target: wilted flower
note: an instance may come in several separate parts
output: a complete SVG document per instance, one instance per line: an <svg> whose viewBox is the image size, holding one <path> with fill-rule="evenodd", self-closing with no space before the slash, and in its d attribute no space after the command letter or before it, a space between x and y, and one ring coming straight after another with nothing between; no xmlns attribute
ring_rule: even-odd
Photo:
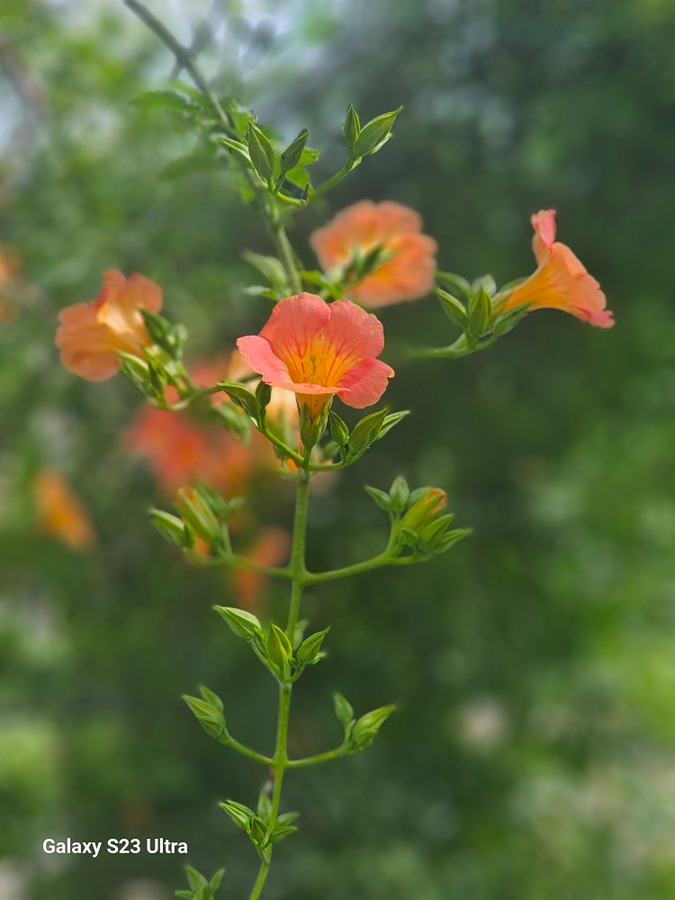
<svg viewBox="0 0 675 900"><path fill-rule="evenodd" d="M340 212L325 226L313 232L310 243L324 271L345 273L355 286L348 289L353 299L367 307L378 307L423 297L433 289L436 269L435 254L438 247L434 239L421 233L422 220L416 211L395 202L387 201L377 204L366 199L350 206ZM350 267L354 267L379 248L380 256L375 258L374 269L360 280L349 277Z"/></svg>
<svg viewBox="0 0 675 900"><path fill-rule="evenodd" d="M528 303L531 308L558 308L596 326L606 328L614 325L612 312L606 309L606 298L596 279L592 277L569 247L555 240L556 233L555 210L542 210L530 218L534 229L533 249L538 265L537 270L528 278L509 293L501 308L502 312Z"/></svg>
<svg viewBox="0 0 675 900"><path fill-rule="evenodd" d="M313 416L337 395L345 404L357 408L364 408L378 401L386 387L388 379L394 375L393 369L376 358L384 347L383 327L376 317L347 300L337 301L329 305L316 295L303 293L279 301L259 335L238 338L237 345L241 353L253 370L261 374L266 383L295 393Z"/></svg>
<svg viewBox="0 0 675 900"><path fill-rule="evenodd" d="M162 292L158 285L140 274L133 274L128 279L118 270L108 270L104 277L104 285L96 299L88 303L80 303L64 308L59 314L60 326L56 333L55 344L61 351L61 361L66 369L88 380L101 381L114 376L121 364L120 351L142 356L144 348L151 343L140 309L145 309L153 313L158 313L162 306Z"/></svg>
<svg viewBox="0 0 675 900"><path fill-rule="evenodd" d="M95 532L83 507L62 475L57 470L45 469L38 474L33 486L38 522L43 531L62 540L74 550L87 550L97 542Z"/></svg>

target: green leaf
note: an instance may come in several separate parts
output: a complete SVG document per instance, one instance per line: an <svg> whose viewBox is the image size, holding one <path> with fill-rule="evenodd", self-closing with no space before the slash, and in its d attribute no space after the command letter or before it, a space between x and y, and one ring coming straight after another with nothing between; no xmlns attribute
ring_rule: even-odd
<svg viewBox="0 0 675 900"><path fill-rule="evenodd" d="M220 141L224 145L231 151L236 154L250 167L253 165L251 159L247 145L239 141L228 138L221 138Z"/></svg>
<svg viewBox="0 0 675 900"><path fill-rule="evenodd" d="M228 815L237 826L248 834L250 834L252 820L256 818L254 811L244 805L232 800L228 800L217 805Z"/></svg>
<svg viewBox="0 0 675 900"><path fill-rule="evenodd" d="M467 327L469 320L467 312L462 302L449 293L437 287L436 294L445 313L452 322L463 330Z"/></svg>
<svg viewBox="0 0 675 900"><path fill-rule="evenodd" d="M323 655L320 651L324 640L330 628L326 628L307 637L301 644L296 653L296 657L298 664L301 668L317 663Z"/></svg>
<svg viewBox="0 0 675 900"><path fill-rule="evenodd" d="M396 476L389 491L389 495L392 511L398 513L402 513L407 506L410 495L410 490L406 479L402 476Z"/></svg>
<svg viewBox="0 0 675 900"><path fill-rule="evenodd" d="M193 545L194 540L184 522L179 518L165 511L157 509L150 509L149 514L151 523L162 536L167 541L184 549L188 549Z"/></svg>
<svg viewBox="0 0 675 900"><path fill-rule="evenodd" d="M367 713L358 719L355 724L351 736L351 745L354 750L359 750L364 749L370 745L386 720L393 714L397 708L395 704L390 704Z"/></svg>
<svg viewBox="0 0 675 900"><path fill-rule="evenodd" d="M266 256L248 251L243 254L244 259L261 273L267 280L271 286L279 290L285 290L287 286L286 274L283 265L277 257Z"/></svg>
<svg viewBox="0 0 675 900"><path fill-rule="evenodd" d="M282 678L286 676L288 669L289 662L293 652L290 641L283 630L278 627L275 623L271 623L266 638L265 647L267 658Z"/></svg>
<svg viewBox="0 0 675 900"><path fill-rule="evenodd" d="M143 109L159 109L174 113L186 113L193 114L200 109L198 104L183 94L173 90L160 90L144 92L138 95L131 101L133 106Z"/></svg>
<svg viewBox="0 0 675 900"><path fill-rule="evenodd" d="M188 695L183 695L182 698L188 706L208 735L218 740L222 740L226 739L228 735L224 717L221 709L204 700Z"/></svg>
<svg viewBox="0 0 675 900"><path fill-rule="evenodd" d="M348 449L350 459L354 459L361 455L377 439L384 424L387 414L387 408L383 409L370 414L361 419L354 428L349 436Z"/></svg>
<svg viewBox="0 0 675 900"><path fill-rule="evenodd" d="M347 114L342 127L343 134L348 147L352 149L361 131L360 121L357 112L351 103L348 108Z"/></svg>
<svg viewBox="0 0 675 900"><path fill-rule="evenodd" d="M380 508L387 512L392 512L392 502L389 493L371 486L365 486L366 491Z"/></svg>
<svg viewBox="0 0 675 900"><path fill-rule="evenodd" d="M296 821L299 817L299 812L290 811L281 814L278 816L277 821L280 824L287 825L292 823Z"/></svg>
<svg viewBox="0 0 675 900"><path fill-rule="evenodd" d="M472 292L472 287L470 282L461 276L454 273L439 271L436 274L436 280L452 294L459 297L464 302L468 302Z"/></svg>
<svg viewBox="0 0 675 900"><path fill-rule="evenodd" d="M247 133L247 145L251 163L258 174L263 181L268 182L273 178L275 168L276 156L273 146L271 142L260 128L253 123L250 122Z"/></svg>
<svg viewBox="0 0 675 900"><path fill-rule="evenodd" d="M329 411L329 424L331 437L340 448L346 447L349 437L349 431L348 427L342 418L332 410Z"/></svg>
<svg viewBox="0 0 675 900"><path fill-rule="evenodd" d="M309 132L305 127L282 153L280 159L280 178L296 166L300 162Z"/></svg>
<svg viewBox="0 0 675 900"><path fill-rule="evenodd" d="M382 438L394 427L410 414L409 409L392 413L385 416L383 424L375 440L379 440Z"/></svg>
<svg viewBox="0 0 675 900"><path fill-rule="evenodd" d="M354 720L354 712L351 705L344 696L337 692L333 695L335 714L339 721L345 726L349 725Z"/></svg>
<svg viewBox="0 0 675 900"><path fill-rule="evenodd" d="M277 843L289 836L291 834L297 832L298 828L296 826L290 825L277 824L273 830L269 834L266 841L270 844Z"/></svg>
<svg viewBox="0 0 675 900"><path fill-rule="evenodd" d="M482 286L475 291L470 300L469 305L468 318L469 318L467 331L475 338L480 338L484 333L489 321L492 310L492 299L490 293Z"/></svg>
<svg viewBox="0 0 675 900"><path fill-rule="evenodd" d="M260 413L260 408L254 394L247 388L239 383L224 381L217 383L217 387L228 395L236 404L240 406L253 418L257 420Z"/></svg>
<svg viewBox="0 0 675 900"><path fill-rule="evenodd" d="M271 400L272 386L261 380L256 387L255 396L260 408L262 414Z"/></svg>
<svg viewBox="0 0 675 900"><path fill-rule="evenodd" d="M196 891L198 888L208 886L208 882L206 878L194 868L188 864L184 868L191 888Z"/></svg>
<svg viewBox="0 0 675 900"><path fill-rule="evenodd" d="M361 158L376 153L389 138L396 119L403 107L380 115L368 122L361 130L352 148L352 153L355 158Z"/></svg>
<svg viewBox="0 0 675 900"><path fill-rule="evenodd" d="M222 881L223 877L225 873L225 869L221 868L213 875L209 883L209 886L212 892L215 893L219 887Z"/></svg>
<svg viewBox="0 0 675 900"><path fill-rule="evenodd" d="M241 609L218 606L212 608L223 618L235 635L247 641L251 641L256 637L261 638L263 633L262 627L260 622L256 616L249 612Z"/></svg>
<svg viewBox="0 0 675 900"><path fill-rule="evenodd" d="M220 697L204 685L199 685L198 689L204 701L210 704L214 707L222 711L223 709L223 703Z"/></svg>
<svg viewBox="0 0 675 900"><path fill-rule="evenodd" d="M528 313L530 308L530 303L525 303L512 308L503 313L497 315L492 328L494 334L499 337L503 336L510 332Z"/></svg>
<svg viewBox="0 0 675 900"><path fill-rule="evenodd" d="M269 791L264 787L260 790L257 808L257 815L266 823L268 823L272 812L272 803Z"/></svg>

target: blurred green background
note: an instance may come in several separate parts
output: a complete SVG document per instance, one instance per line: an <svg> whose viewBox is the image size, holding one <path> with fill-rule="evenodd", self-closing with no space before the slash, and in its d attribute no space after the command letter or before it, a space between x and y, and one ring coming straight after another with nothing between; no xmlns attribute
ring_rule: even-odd
<svg viewBox="0 0 675 900"><path fill-rule="evenodd" d="M362 490L365 483L387 488L394 475L446 487L459 525L475 527L474 537L425 567L359 577L315 590L303 610L317 628L331 622L330 658L303 678L296 695L292 741L298 751L317 752L338 737L329 694L341 690L360 712L396 699L402 705L372 749L356 757L289 776L284 806L301 811L301 835L278 848L269 882L269 900L570 900L661 900L675 896L675 474L674 160L675 156L675 2L671 0L558 0L543 5L519 0L336 0L332 3L149 0L149 6L186 42L203 42L202 63L222 95L234 94L289 139L307 125L326 177L342 162L340 124L351 101L365 119L404 103L394 139L323 202L298 219L291 238L310 265L307 235L337 210L362 197L397 200L417 208L440 245L439 266L472 277L491 271L502 283L532 271L530 212L557 207L559 233L603 284L618 326L604 333L557 312L537 312L488 352L460 361L400 366L386 400L415 414L313 504L310 562L316 568L357 560L382 538L386 522ZM175 73L171 57L121 3L6 0L0 15L0 242L16 266L0 293L0 900L164 900L182 883L181 856L46 857L40 844L47 835L89 840L150 835L189 842L191 863L208 872L227 865L223 896L244 897L257 869L254 851L214 804L217 798L254 803L262 772L207 739L178 697L203 682L221 694L234 731L257 746L272 746L275 697L270 679L210 611L210 604L237 602L221 573L190 568L151 530L144 510L162 498L145 464L127 453L121 438L139 403L122 378L95 387L62 371L52 342L58 308L96 296L104 269L139 270L164 286L168 315L189 325L193 356L227 352L236 337L259 327L267 310L241 288L259 278L240 258L243 248L272 252L253 210L242 208L226 172L161 181L159 171L194 143L170 118L129 105L138 92L165 87ZM60 469L80 498L99 537L95 549L78 553L38 528L33 484L44 468ZM382 311L388 342L449 343L453 329L432 298ZM289 522L288 494L283 490L257 506L278 525ZM264 602L283 616L285 593L274 586Z"/></svg>

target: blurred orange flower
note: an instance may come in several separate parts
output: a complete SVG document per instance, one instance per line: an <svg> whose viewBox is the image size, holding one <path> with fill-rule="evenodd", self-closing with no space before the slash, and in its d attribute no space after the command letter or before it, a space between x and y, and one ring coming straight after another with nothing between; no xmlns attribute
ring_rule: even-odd
<svg viewBox="0 0 675 900"><path fill-rule="evenodd" d="M141 406L124 436L124 444L129 452L147 458L153 476L162 490L172 495L179 487L202 480L226 495L232 496L241 491L253 471L271 470L277 463L269 444L255 432L250 446L244 448L221 426L196 413L188 411L170 412L147 406ZM223 356L208 360L200 360L190 366L190 374L195 386L206 387L231 377L231 361ZM174 388L168 388L166 393L169 403L178 399ZM211 396L212 405L221 405L223 394Z"/></svg>
<svg viewBox="0 0 675 900"><path fill-rule="evenodd" d="M162 293L159 286L147 278L137 273L127 278L118 270L108 270L104 277L104 285L96 299L88 303L80 303L64 308L59 314L60 325L54 341L61 352L61 361L66 369L88 380L103 381L115 375L121 364L120 351L139 355L151 341L139 309L145 309L156 314L162 308Z"/></svg>
<svg viewBox="0 0 675 900"><path fill-rule="evenodd" d="M74 550L80 551L89 549L96 544L96 534L84 509L61 473L52 469L43 469L37 476L33 486L33 490L37 511L37 520L43 531L60 539Z"/></svg>
<svg viewBox="0 0 675 900"><path fill-rule="evenodd" d="M276 566L283 565L287 560L291 542L289 534L285 530L275 527L268 527L262 529L249 549L246 554L249 560L259 565L266 566ZM260 598L268 579L263 573L243 569L232 572L230 577L236 596L237 605L250 611L254 611L259 608Z"/></svg>
<svg viewBox="0 0 675 900"><path fill-rule="evenodd" d="M532 308L557 308L593 325L604 328L612 327L614 323L612 312L606 309L606 298L596 279L592 277L570 248L555 240L556 233L555 210L542 210L530 217L534 228L533 251L539 267L532 275L510 292L501 308L502 312L527 303Z"/></svg>
<svg viewBox="0 0 675 900"><path fill-rule="evenodd" d="M396 202L387 201L377 204L367 199L350 206L340 212L325 226L311 233L310 243L324 271L346 270L357 256L363 257L378 247L382 249L383 259L374 271L348 290L349 297L367 307L379 307L399 302L418 299L429 293L434 285L437 245L434 239L421 233L422 221L417 212Z"/></svg>

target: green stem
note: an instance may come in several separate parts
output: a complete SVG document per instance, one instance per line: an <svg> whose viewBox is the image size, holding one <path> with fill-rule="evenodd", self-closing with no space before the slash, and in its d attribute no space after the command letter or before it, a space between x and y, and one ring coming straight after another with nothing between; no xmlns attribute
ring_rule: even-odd
<svg viewBox="0 0 675 900"><path fill-rule="evenodd" d="M496 336L492 335L472 346L467 343L465 335L461 335L453 344L445 347L437 347L413 349L409 350L407 354L408 359L460 358L485 349L492 345L496 341Z"/></svg>
<svg viewBox="0 0 675 900"><path fill-rule="evenodd" d="M307 451L303 459L303 466L298 473L298 480L294 519L291 558L289 567L292 579L291 595L286 633L292 643L298 619L303 590L307 574L305 560L310 476L308 469L310 451ZM286 770L291 767L287 751L292 685L289 681L279 681L279 703L277 723L276 744L272 763L275 771L268 826L270 830L274 829L279 814L283 781ZM258 900L264 887L270 867L272 847L269 847L267 858L262 860L256 880L249 896L249 900Z"/></svg>
<svg viewBox="0 0 675 900"><path fill-rule="evenodd" d="M291 769L305 767L330 761L343 757L348 754L347 745L343 743L340 747L333 749L335 750L328 751L311 756L295 760L290 760L287 768Z"/></svg>
<svg viewBox="0 0 675 900"><path fill-rule="evenodd" d="M360 163L361 159L355 160L348 158L342 168L315 189L310 196L310 201L326 193L334 187Z"/></svg>
<svg viewBox="0 0 675 900"><path fill-rule="evenodd" d="M190 50L179 42L163 23L159 20L138 0L124 0L125 5L137 15L143 22L173 54L178 65L187 71L195 85L208 99L212 105L225 131L232 137L238 139L239 137L231 118L222 106L197 65Z"/></svg>
<svg viewBox="0 0 675 900"><path fill-rule="evenodd" d="M396 563L396 558L391 556L390 551L384 551L383 553L364 561L340 568L317 573L308 573L305 577L304 584L309 585L339 579Z"/></svg>
<svg viewBox="0 0 675 900"><path fill-rule="evenodd" d="M268 232L274 243L277 253L285 271L289 286L294 294L302 293L302 283L298 268L294 251L286 233L284 223L278 212L277 208L271 204L264 204L263 212Z"/></svg>

